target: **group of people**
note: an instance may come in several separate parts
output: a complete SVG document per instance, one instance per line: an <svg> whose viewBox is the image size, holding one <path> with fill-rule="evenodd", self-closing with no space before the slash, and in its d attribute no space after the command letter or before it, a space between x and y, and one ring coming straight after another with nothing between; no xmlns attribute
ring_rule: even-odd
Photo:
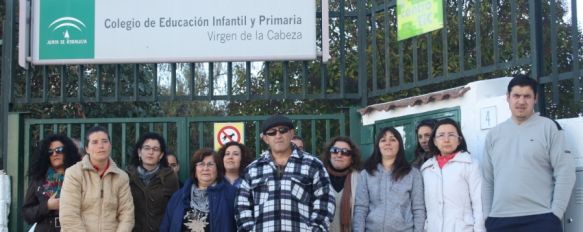
<svg viewBox="0 0 583 232"><path fill-rule="evenodd" d="M320 159L304 151L301 137L296 137L293 122L283 115L272 116L261 123L261 139L270 147L255 159L245 145L235 142L227 143L216 152L207 148L198 149L192 156L189 165L189 178L181 184L176 174L180 167L175 156L169 156L164 138L156 133L145 133L135 144L131 164L126 170L120 169L110 157L112 147L107 130L101 127L93 127L86 133L84 155L80 156L76 146L68 137L59 135L49 136L40 142L38 160L30 166L30 182L23 208L24 219L31 224L36 223L36 231L301 231L454 231L561 231L561 218L566 209L575 179L573 159L564 145L562 130L558 124L534 113L537 83L526 76L517 76L508 85L507 98L512 117L491 130L486 139L482 163L471 155L459 124L453 119L424 120L416 128L418 142L414 160L410 164L406 159L403 139L399 131L392 127L381 128L375 138L372 154L362 163L360 149L349 137L334 137L325 145Z"/></svg>

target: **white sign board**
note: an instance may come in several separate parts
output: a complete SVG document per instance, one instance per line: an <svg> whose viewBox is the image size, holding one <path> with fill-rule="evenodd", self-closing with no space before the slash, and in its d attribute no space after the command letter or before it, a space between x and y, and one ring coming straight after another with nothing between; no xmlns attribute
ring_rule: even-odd
<svg viewBox="0 0 583 232"><path fill-rule="evenodd" d="M283 60L304 60L315 59L317 54L316 35L316 4L314 0L242 0L238 1L218 0L209 1L177 0L154 1L147 0L33 0L32 41L32 64L118 63L173 62L222 61Z"/></svg>

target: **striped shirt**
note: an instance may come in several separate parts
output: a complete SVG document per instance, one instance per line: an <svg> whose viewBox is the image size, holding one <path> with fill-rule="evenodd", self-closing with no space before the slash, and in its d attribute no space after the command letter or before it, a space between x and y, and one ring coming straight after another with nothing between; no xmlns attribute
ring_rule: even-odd
<svg viewBox="0 0 583 232"><path fill-rule="evenodd" d="M241 183L239 191L235 201L236 212L235 214L238 231L327 231L334 215L335 209L335 200L330 191L330 182L329 177L322 163L316 158L307 153L298 150L294 148L284 170L278 172L274 162L269 151L264 152L261 157L250 164L247 168Z"/></svg>

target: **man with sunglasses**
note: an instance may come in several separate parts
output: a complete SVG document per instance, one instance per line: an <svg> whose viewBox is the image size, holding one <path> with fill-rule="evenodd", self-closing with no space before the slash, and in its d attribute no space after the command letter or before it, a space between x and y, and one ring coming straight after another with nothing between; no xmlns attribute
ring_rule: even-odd
<svg viewBox="0 0 583 232"><path fill-rule="evenodd" d="M235 215L239 231L328 231L329 225L334 215L335 205L335 200L330 191L330 181L327 173L322 163L316 158L292 145L291 141L295 133L292 121L283 115L275 115L265 120L261 125L262 139L270 147L259 158L248 166L242 180L238 195L235 200L236 208Z"/></svg>

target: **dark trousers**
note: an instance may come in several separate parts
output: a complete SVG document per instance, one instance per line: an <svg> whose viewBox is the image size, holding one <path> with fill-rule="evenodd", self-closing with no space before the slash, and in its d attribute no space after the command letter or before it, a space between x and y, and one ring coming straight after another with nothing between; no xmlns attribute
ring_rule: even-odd
<svg viewBox="0 0 583 232"><path fill-rule="evenodd" d="M488 232L562 232L562 224L560 219L550 212L545 214L533 215L526 216L512 217L488 217L486 220L485 225Z"/></svg>

